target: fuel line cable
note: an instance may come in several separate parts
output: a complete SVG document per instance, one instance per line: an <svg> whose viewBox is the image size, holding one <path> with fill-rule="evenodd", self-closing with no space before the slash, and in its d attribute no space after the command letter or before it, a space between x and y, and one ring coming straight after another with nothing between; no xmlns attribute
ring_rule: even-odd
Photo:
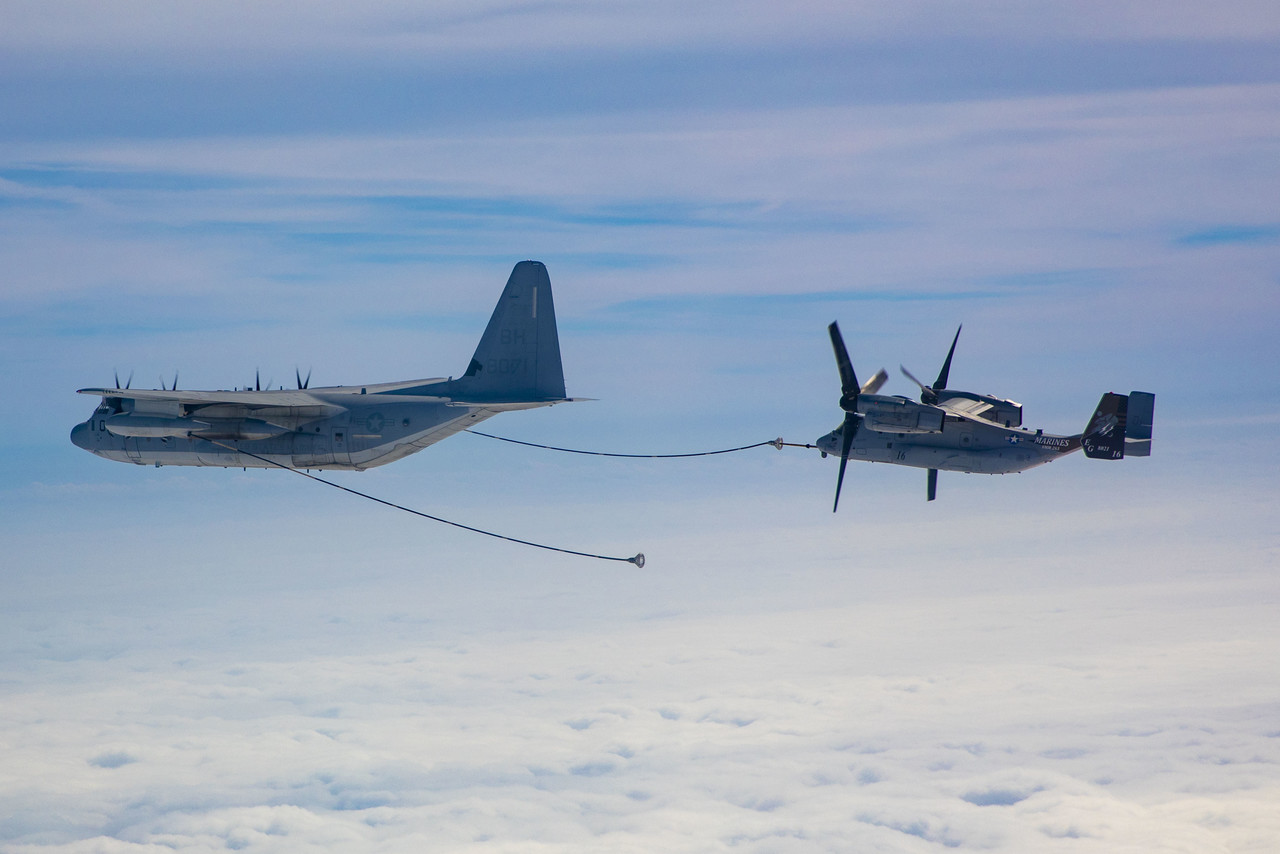
<svg viewBox="0 0 1280 854"><path fill-rule="evenodd" d="M639 553L632 557L622 557L597 554L538 543L496 533L467 525L436 516L385 500L317 476L308 472L215 440L207 439L211 444L244 455L359 497L433 521L498 539L545 550L608 561L625 562L642 569L646 563L644 553Z"/></svg>
<svg viewBox="0 0 1280 854"><path fill-rule="evenodd" d="M607 457L641 459L661 459L684 458L718 455L738 452L771 445L781 451L784 447L795 447L809 449L817 449L818 445L785 442L782 437L737 447L697 452L662 454L630 454L566 448L517 440L487 433L468 428L465 432L488 438L519 445L567 453Z"/></svg>

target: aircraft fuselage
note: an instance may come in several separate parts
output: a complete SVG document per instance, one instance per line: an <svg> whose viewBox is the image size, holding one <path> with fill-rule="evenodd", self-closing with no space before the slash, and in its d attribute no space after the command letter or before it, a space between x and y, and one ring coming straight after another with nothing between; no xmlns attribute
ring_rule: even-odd
<svg viewBox="0 0 1280 854"><path fill-rule="evenodd" d="M514 267L469 364L462 376L312 389L299 375L296 389L261 390L255 377L254 388L212 391L183 390L175 389L130 389L130 385L79 390L102 399L92 416L71 432L72 443L103 458L142 465L165 465L362 470L399 460L501 412L548 406L571 400L566 396L550 280L543 263L525 260Z"/></svg>
<svg viewBox="0 0 1280 854"><path fill-rule="evenodd" d="M313 417L297 413L298 407L280 407L274 418L270 405L272 396L291 392L255 392L267 407L237 412L235 406L185 407L168 417L116 410L107 400L84 422L72 429L71 442L103 458L142 465L167 466L273 467L277 465L307 469L363 470L399 460L505 410L546 405L550 403L496 404L493 408L433 401L414 401L392 394L362 394L358 388L312 389L306 393L321 403Z"/></svg>
<svg viewBox="0 0 1280 854"><path fill-rule="evenodd" d="M1056 435L1019 427L1007 427L946 414L937 432L917 433L893 433L869 429L864 424L856 433L849 457L851 461L879 462L920 468L973 473L1000 474L1018 472L1042 465L1080 448L1080 437ZM840 456L842 435L838 428L817 440L817 445L824 453Z"/></svg>

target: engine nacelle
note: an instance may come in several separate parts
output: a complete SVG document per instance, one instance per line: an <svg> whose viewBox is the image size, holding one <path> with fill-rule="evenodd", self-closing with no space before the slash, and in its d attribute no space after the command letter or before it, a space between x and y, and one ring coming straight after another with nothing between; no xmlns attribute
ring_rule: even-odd
<svg viewBox="0 0 1280 854"><path fill-rule="evenodd" d="M859 395L857 409L863 416L863 426L878 432L911 434L937 433L942 431L945 413L942 409L902 398L871 395Z"/></svg>

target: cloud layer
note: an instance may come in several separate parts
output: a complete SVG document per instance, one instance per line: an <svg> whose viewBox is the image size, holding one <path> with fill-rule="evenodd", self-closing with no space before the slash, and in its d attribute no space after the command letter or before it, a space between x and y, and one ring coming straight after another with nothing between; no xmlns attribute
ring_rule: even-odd
<svg viewBox="0 0 1280 854"><path fill-rule="evenodd" d="M1264 580L1254 577L1231 585L1079 589L1069 594L1015 594L852 604L815 610L672 617L593 628L575 621L557 630L467 632L453 641L391 646L371 655L200 653L176 661L162 651L129 650L106 661L67 661L17 681L6 703L3 831L9 851L88 850L302 850L337 845L356 852L409 844L426 851L496 851L541 845L551 850L877 850L1110 851L1130 846L1152 851L1265 851L1274 837L1280 739L1267 675L1279 664Z"/></svg>

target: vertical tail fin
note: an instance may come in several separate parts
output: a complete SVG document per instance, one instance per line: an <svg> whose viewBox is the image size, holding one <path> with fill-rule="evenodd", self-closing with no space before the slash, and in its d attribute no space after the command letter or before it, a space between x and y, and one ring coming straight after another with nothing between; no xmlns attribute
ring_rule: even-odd
<svg viewBox="0 0 1280 854"><path fill-rule="evenodd" d="M1145 392L1133 391L1128 396L1127 418L1125 428L1125 456L1149 456L1151 452L1154 406L1154 394Z"/></svg>
<svg viewBox="0 0 1280 854"><path fill-rule="evenodd" d="M1090 458L1103 459L1123 459L1125 452L1125 437L1128 396L1106 392L1102 397L1081 440L1085 455Z"/></svg>
<svg viewBox="0 0 1280 854"><path fill-rule="evenodd" d="M523 401L561 400L565 398L565 386L550 281L545 265L535 261L522 261L515 266L468 367L464 375L451 383L453 393L470 400Z"/></svg>

